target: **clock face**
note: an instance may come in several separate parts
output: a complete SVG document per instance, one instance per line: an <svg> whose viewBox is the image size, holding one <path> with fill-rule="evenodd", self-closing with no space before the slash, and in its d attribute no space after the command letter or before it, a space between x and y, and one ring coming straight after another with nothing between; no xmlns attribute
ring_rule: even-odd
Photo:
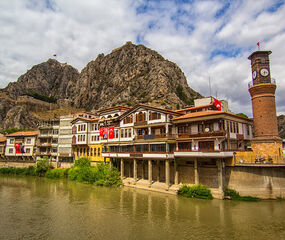
<svg viewBox="0 0 285 240"><path fill-rule="evenodd" d="M255 79L257 75L257 72L255 70L252 74L253 79Z"/></svg>
<svg viewBox="0 0 285 240"><path fill-rule="evenodd" d="M265 68L261 69L260 72L261 76L264 76L265 77L269 75L269 71Z"/></svg>

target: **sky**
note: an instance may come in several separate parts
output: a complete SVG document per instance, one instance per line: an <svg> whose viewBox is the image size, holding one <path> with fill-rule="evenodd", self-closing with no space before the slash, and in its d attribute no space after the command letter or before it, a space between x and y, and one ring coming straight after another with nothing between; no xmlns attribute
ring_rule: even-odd
<svg viewBox="0 0 285 240"><path fill-rule="evenodd" d="M57 54L56 59L61 62L66 62L81 71L91 60L95 60L98 54L102 53L106 54L130 40L135 44L142 44L158 52L165 58L177 64L185 74L190 87L206 96L212 95L217 98L227 100L232 111L236 113L242 112L252 116L251 103L248 87L248 83L251 79L251 69L248 57L252 52L257 50L257 42L260 42L260 50L272 50L270 57L271 75L277 81L276 101L278 114L285 114L285 2L278 0L235 0L231 1L213 0L209 1L195 0L61 0L0 0L0 88L6 87L9 82L15 81L31 67L47 60ZM211 83L211 93L209 85L209 78Z"/></svg>

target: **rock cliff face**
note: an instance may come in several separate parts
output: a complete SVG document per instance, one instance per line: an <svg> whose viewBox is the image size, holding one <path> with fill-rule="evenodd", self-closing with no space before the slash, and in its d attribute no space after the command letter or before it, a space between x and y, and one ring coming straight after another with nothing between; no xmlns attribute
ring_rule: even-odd
<svg viewBox="0 0 285 240"><path fill-rule="evenodd" d="M58 99L63 98L69 98L73 96L75 88L76 83L78 79L79 74L78 70L69 65L60 63L56 60L50 58L48 61L37 65L33 67L24 74L20 76L17 82L9 83L7 87L1 91L5 92L11 99L15 99L19 96L23 95L27 93L36 93L54 97Z"/></svg>
<svg viewBox="0 0 285 240"><path fill-rule="evenodd" d="M54 59L50 59L46 62L37 65L33 67L24 74L15 82L11 83L5 88L0 90L0 129L13 127L24 128L35 128L39 121L38 117L44 114L36 114L37 109L43 109L46 104L35 106L38 101L26 101L20 96L30 93L35 93L52 97L58 99L58 107L64 102L70 102L72 107L90 110L95 110L100 108L113 106L118 104L131 106L137 103L141 103L174 109L178 107L184 107L191 104L195 98L201 97L201 95L190 88L183 73L177 65L165 59L156 52L142 45L135 45L129 42L121 47L114 50L109 54L105 56L102 54L98 55L97 59L88 63L86 67L79 73L76 69L69 65L60 63ZM33 106L28 102L32 102Z"/></svg>
<svg viewBox="0 0 285 240"><path fill-rule="evenodd" d="M193 90L188 86L187 81L183 73L177 65L165 59L156 52L141 45L135 45L131 43L127 43L123 46L114 50L109 54L105 56L101 53L95 61L91 61L82 71L79 77L76 87L77 95L74 95L74 103L76 107L85 107L88 109L95 109L112 106L119 104L124 105L133 105L137 103L146 103L169 108L176 109L177 105L182 106L189 105L193 99L202 96Z"/></svg>

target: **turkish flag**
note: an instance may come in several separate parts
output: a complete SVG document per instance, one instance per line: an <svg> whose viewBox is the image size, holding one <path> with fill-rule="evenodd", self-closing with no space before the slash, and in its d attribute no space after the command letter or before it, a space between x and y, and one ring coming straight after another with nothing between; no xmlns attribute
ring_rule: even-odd
<svg viewBox="0 0 285 240"><path fill-rule="evenodd" d="M218 111L221 111L222 107L221 106L221 102L218 100L214 98L214 104L218 109Z"/></svg>
<svg viewBox="0 0 285 240"><path fill-rule="evenodd" d="M103 137L104 139L108 139L108 128L106 127L107 128L103 128Z"/></svg>
<svg viewBox="0 0 285 240"><path fill-rule="evenodd" d="M54 54L52 55L55 57L58 55Z"/></svg>
<svg viewBox="0 0 285 240"><path fill-rule="evenodd" d="M260 44L261 43L257 42L257 46L260 46Z"/></svg>
<svg viewBox="0 0 285 240"><path fill-rule="evenodd" d="M110 127L108 128L109 132L109 139L114 139L114 127Z"/></svg>
<svg viewBox="0 0 285 240"><path fill-rule="evenodd" d="M104 128L100 128L100 135L98 136L103 137L104 133Z"/></svg>
<svg viewBox="0 0 285 240"><path fill-rule="evenodd" d="M21 144L19 143L15 143L14 146L15 146L16 154L20 154L21 152Z"/></svg>

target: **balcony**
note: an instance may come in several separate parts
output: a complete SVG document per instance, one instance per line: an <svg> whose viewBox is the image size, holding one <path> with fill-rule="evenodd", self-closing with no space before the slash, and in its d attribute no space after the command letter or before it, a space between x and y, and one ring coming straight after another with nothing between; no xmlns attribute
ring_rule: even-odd
<svg viewBox="0 0 285 240"><path fill-rule="evenodd" d="M177 139L194 138L210 138L214 137L225 136L226 134L226 132L224 131L220 131L218 132L204 132L193 134L182 133L177 135Z"/></svg>
<svg viewBox="0 0 285 240"><path fill-rule="evenodd" d="M147 125L147 121L142 121L140 122L136 122L135 121L134 126L140 126Z"/></svg>
<svg viewBox="0 0 285 240"><path fill-rule="evenodd" d="M160 139L166 139L164 138L171 139L175 139L175 135L171 134L161 134L157 135L153 134L149 134L147 135L142 135L136 136L135 140L145 140Z"/></svg>
<svg viewBox="0 0 285 240"><path fill-rule="evenodd" d="M51 145L51 143L49 142L39 142L38 140L37 145L37 146L42 147L50 147Z"/></svg>
<svg viewBox="0 0 285 240"><path fill-rule="evenodd" d="M42 156L50 156L51 154L51 152L39 152L35 155Z"/></svg>
<svg viewBox="0 0 285 240"><path fill-rule="evenodd" d="M272 84L276 85L276 81L275 78L271 78L268 82L268 79L267 79L264 81L260 80L262 81L254 81L256 82L250 81L248 84L248 88L250 88L256 85L263 84Z"/></svg>

